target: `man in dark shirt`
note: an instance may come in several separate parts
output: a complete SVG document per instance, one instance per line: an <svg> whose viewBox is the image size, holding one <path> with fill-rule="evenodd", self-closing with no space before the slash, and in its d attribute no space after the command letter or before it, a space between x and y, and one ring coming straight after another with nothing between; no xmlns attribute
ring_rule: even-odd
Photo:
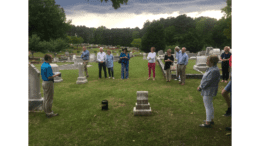
<svg viewBox="0 0 260 146"><path fill-rule="evenodd" d="M44 111L46 114L46 115L48 118L53 117L58 115L58 113L54 114L52 110L53 97L54 93L54 77L61 75L59 74L53 75L53 73L52 69L50 65L51 62L52 64L52 59L53 59L51 55L46 54L44 57L45 62L44 62L41 67L41 71L42 81L43 79L42 85L44 93L44 103L43 108L44 106Z"/></svg>

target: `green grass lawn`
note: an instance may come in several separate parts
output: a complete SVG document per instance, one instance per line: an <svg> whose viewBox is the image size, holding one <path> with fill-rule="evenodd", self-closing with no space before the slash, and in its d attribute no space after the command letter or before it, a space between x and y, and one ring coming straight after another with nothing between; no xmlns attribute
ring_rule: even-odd
<svg viewBox="0 0 260 146"><path fill-rule="evenodd" d="M98 81L98 64L93 62L88 69L89 74L88 83L80 85L76 84L78 74L78 70L61 70L63 82L59 83L55 83L54 92L53 111L59 113L59 116L47 119L44 112L29 113L29 145L45 146L68 146L83 145L130 146L134 145L143 146L173 146L177 145L196 146L203 146L214 145L226 146L231 145L231 136L226 136L225 126L226 127L231 125L231 118L222 117L227 107L224 99L221 95L221 90L225 87L226 83L220 83L218 94L214 97L215 121L213 128L201 128L198 125L203 123L206 117L202 97L196 89L201 80L197 79L187 79L184 86L179 85L177 81L166 82L159 66L156 66L156 80L147 80L148 74L147 60L143 60L142 57L135 57L130 60L129 75L129 80L120 80L121 65L115 62L114 67L115 80L111 79L104 79L104 75L102 71L103 78ZM152 111L152 115L145 117L133 115L133 111L136 101L136 91L149 91L149 101ZM101 100L108 100L109 111L101 111ZM41 64L34 65L39 69ZM41 93L43 98L43 91L41 86Z"/></svg>

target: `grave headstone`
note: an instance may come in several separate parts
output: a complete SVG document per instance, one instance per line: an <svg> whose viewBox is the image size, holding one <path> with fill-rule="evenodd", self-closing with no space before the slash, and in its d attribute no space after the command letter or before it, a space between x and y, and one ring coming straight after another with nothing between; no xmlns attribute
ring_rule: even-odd
<svg viewBox="0 0 260 146"><path fill-rule="evenodd" d="M56 64L51 63L50 65L51 65L53 72L54 73L55 72L59 72L59 66ZM57 76L54 78L54 82L57 83L62 82L63 81L62 77Z"/></svg>
<svg viewBox="0 0 260 146"><path fill-rule="evenodd" d="M69 56L69 52L65 52L65 55L68 56Z"/></svg>
<svg viewBox="0 0 260 146"><path fill-rule="evenodd" d="M137 91L137 98L136 107L133 108L133 110L134 116L141 115L151 115L152 113L151 106L150 108L150 103L148 101L148 91Z"/></svg>
<svg viewBox="0 0 260 146"><path fill-rule="evenodd" d="M83 63L79 63L78 65L79 71L79 77L77 79L76 84L83 84L87 83L86 75L85 77L84 74L84 67Z"/></svg>
<svg viewBox="0 0 260 146"><path fill-rule="evenodd" d="M147 58L146 57L146 53L143 53L143 59L146 60Z"/></svg>
<svg viewBox="0 0 260 146"><path fill-rule="evenodd" d="M53 61L56 62L60 61L59 60L59 58L55 57Z"/></svg>
<svg viewBox="0 0 260 146"><path fill-rule="evenodd" d="M207 56L197 56L196 61L196 63L193 67L194 70L205 71L207 71L205 70L209 67L206 65L207 60Z"/></svg>
<svg viewBox="0 0 260 146"><path fill-rule="evenodd" d="M43 110L43 103L44 99L45 98L41 97L40 82L40 72L33 64L29 64L29 96L29 111L38 111Z"/></svg>
<svg viewBox="0 0 260 146"><path fill-rule="evenodd" d="M207 57L212 49L213 51L213 47L207 47L206 50L205 54Z"/></svg>
<svg viewBox="0 0 260 146"><path fill-rule="evenodd" d="M158 53L158 55L164 55L163 50L159 50Z"/></svg>
<svg viewBox="0 0 260 146"><path fill-rule="evenodd" d="M73 59L73 62L76 58L76 55L73 55L72 61Z"/></svg>
<svg viewBox="0 0 260 146"><path fill-rule="evenodd" d="M89 57L89 61L92 62L96 61L95 60L95 54L93 53L91 53Z"/></svg>

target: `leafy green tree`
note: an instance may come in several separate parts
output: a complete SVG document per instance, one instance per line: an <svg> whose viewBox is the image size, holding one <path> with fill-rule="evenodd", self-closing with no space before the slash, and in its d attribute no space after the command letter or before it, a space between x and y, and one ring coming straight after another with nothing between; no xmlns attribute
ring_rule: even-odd
<svg viewBox="0 0 260 146"><path fill-rule="evenodd" d="M140 36L138 31L133 31L132 35L132 39L136 39L141 37Z"/></svg>
<svg viewBox="0 0 260 146"><path fill-rule="evenodd" d="M31 51L32 57L33 58L34 56L32 55L36 52L45 52L44 48L43 50L43 45L41 41L40 42L40 37L35 34L34 34L30 37L29 38L29 51Z"/></svg>
<svg viewBox="0 0 260 146"><path fill-rule="evenodd" d="M55 0L29 0L29 34L30 38L33 34L36 34L43 40L49 41L50 39L65 38L66 36L66 31L70 29L70 25L71 21L66 22L66 16L64 10L60 6L55 4Z"/></svg>
<svg viewBox="0 0 260 146"><path fill-rule="evenodd" d="M69 47L68 44L65 39L64 39L59 38L55 40L51 39L49 42L45 42L46 48L48 47L48 50L53 53L54 53L54 54L56 57L55 53L57 53L61 51L65 50Z"/></svg>
<svg viewBox="0 0 260 146"><path fill-rule="evenodd" d="M231 29L232 23L232 11L231 11L232 9L231 0L227 0L227 2L226 0L227 6L221 9L225 14L224 18L226 18L227 22L226 20L227 24L226 24L227 26L228 27L223 30L224 35L228 38L226 39L231 39L232 27Z"/></svg>
<svg viewBox="0 0 260 146"><path fill-rule="evenodd" d="M147 29L147 31L142 38L141 45L141 50L145 52L149 52L151 47L155 47L157 51L158 50L165 50L166 45L165 40L165 35L163 25L159 22L155 21L151 23Z"/></svg>
<svg viewBox="0 0 260 146"><path fill-rule="evenodd" d="M214 26L212 35L212 39L214 43L214 45L211 45L217 47L221 49L223 49L225 45L226 46L231 46L231 39L226 39L228 38L224 35L223 31L225 31L223 30L227 28L227 19L223 18L219 20L218 21Z"/></svg>
<svg viewBox="0 0 260 146"><path fill-rule="evenodd" d="M174 26L170 26L170 27L165 28L165 36L166 44L168 45L172 45L176 43L174 39L175 31L175 27Z"/></svg>
<svg viewBox="0 0 260 146"><path fill-rule="evenodd" d="M77 44L77 48L78 50L78 45L82 43L83 43L84 39L83 41L83 38L74 36L67 36L66 41L68 43L73 44Z"/></svg>
<svg viewBox="0 0 260 146"><path fill-rule="evenodd" d="M138 39L134 39L131 44L133 46L137 48L140 48L141 46L141 38L136 38Z"/></svg>

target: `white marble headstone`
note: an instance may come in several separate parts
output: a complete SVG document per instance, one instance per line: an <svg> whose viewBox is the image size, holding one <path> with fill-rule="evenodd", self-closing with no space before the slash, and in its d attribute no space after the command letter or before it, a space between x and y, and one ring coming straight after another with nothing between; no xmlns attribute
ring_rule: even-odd
<svg viewBox="0 0 260 146"><path fill-rule="evenodd" d="M206 66L207 58L207 56L197 56L196 63L197 66Z"/></svg>
<svg viewBox="0 0 260 146"><path fill-rule="evenodd" d="M51 65L53 72L54 73L55 72L59 72L59 66L56 64L51 63L50 65ZM57 77L54 78L54 82L56 83L61 82L63 81L62 77L57 76Z"/></svg>

